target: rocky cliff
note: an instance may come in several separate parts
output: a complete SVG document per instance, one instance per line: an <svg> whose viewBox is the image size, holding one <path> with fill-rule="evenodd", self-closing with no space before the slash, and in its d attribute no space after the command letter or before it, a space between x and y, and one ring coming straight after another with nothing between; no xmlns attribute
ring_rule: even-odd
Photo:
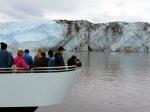
<svg viewBox="0 0 150 112"><path fill-rule="evenodd" d="M145 52L149 51L150 43L150 24L148 23L143 23L139 22L135 23L117 22L104 23L98 24L94 24L87 21L57 21L57 23L64 25L65 30L64 35L64 43L63 43L67 49L72 50L70 49L83 50L97 51L108 52L112 51L117 52L136 52L145 51Z"/></svg>

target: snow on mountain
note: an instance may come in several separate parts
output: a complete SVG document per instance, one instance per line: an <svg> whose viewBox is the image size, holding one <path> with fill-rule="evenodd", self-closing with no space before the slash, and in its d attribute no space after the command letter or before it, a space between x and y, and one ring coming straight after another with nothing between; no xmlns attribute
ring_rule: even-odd
<svg viewBox="0 0 150 112"><path fill-rule="evenodd" d="M41 47L44 48L55 48L61 45L66 46L64 47L68 50L82 50L101 51L105 51L132 52L145 51L149 51L150 45L150 24L148 23L144 23L140 22L134 23L116 22L104 23L94 24L87 21L80 20L76 21L58 20L54 21L28 21L8 22L0 23L0 41L7 42L10 48L19 49L23 49L27 48L31 50L34 50Z"/></svg>

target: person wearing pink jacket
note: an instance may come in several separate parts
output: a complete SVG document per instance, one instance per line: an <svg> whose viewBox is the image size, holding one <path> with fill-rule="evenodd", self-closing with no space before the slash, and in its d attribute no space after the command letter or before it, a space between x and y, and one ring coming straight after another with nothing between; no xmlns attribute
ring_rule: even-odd
<svg viewBox="0 0 150 112"><path fill-rule="evenodd" d="M16 57L14 61L14 63L16 66L18 70L19 68L19 72L24 72L24 70L28 70L29 68L29 64L28 66L24 59L24 51L23 50L19 50Z"/></svg>

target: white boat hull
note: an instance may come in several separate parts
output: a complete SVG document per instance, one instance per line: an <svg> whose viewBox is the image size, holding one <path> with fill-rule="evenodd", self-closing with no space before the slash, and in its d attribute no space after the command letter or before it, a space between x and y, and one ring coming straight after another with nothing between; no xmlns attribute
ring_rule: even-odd
<svg viewBox="0 0 150 112"><path fill-rule="evenodd" d="M44 73L18 73L4 74L0 74L0 107L22 107L41 106L45 106L55 104L57 104L61 102L67 94L73 83L80 73L81 70L80 69L76 69L78 70L64 72Z"/></svg>

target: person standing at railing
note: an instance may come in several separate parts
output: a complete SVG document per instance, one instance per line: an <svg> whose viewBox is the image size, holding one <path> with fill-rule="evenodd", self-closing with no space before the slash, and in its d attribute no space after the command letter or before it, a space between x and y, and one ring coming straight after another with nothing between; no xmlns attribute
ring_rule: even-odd
<svg viewBox="0 0 150 112"><path fill-rule="evenodd" d="M48 57L49 55L48 60L48 67L54 67L55 65L55 58L53 54L53 50L49 50L48 53Z"/></svg>
<svg viewBox="0 0 150 112"><path fill-rule="evenodd" d="M13 62L13 57L10 52L7 51L7 44L3 42L0 43L1 44L0 57L0 68L10 68L12 66Z"/></svg>
<svg viewBox="0 0 150 112"><path fill-rule="evenodd" d="M24 57L25 61L29 66L30 70L31 69L33 65L33 61L32 56L29 55L29 50L27 49L25 49L24 54L25 52Z"/></svg>
<svg viewBox="0 0 150 112"><path fill-rule="evenodd" d="M74 55L72 55L71 58L69 58L67 62L68 66L71 66L76 65L77 67L81 67L82 65L82 64L79 59L76 59L78 58Z"/></svg>
<svg viewBox="0 0 150 112"><path fill-rule="evenodd" d="M65 66L64 57L63 59L63 54L65 50L63 46L61 46L58 48L58 52L55 53L55 66Z"/></svg>
<svg viewBox="0 0 150 112"><path fill-rule="evenodd" d="M41 56L40 53L45 51L41 48L39 48L36 55L34 57L34 66L36 62L40 57Z"/></svg>
<svg viewBox="0 0 150 112"><path fill-rule="evenodd" d="M18 69L20 69L17 71L22 72L24 72L24 70L28 70L29 69L29 65L25 62L24 57L24 51L23 50L19 50L15 59L14 65L15 64L17 68Z"/></svg>
<svg viewBox="0 0 150 112"><path fill-rule="evenodd" d="M45 52L41 52L39 55L39 56L34 63L34 67L48 67L48 58L47 60Z"/></svg>

